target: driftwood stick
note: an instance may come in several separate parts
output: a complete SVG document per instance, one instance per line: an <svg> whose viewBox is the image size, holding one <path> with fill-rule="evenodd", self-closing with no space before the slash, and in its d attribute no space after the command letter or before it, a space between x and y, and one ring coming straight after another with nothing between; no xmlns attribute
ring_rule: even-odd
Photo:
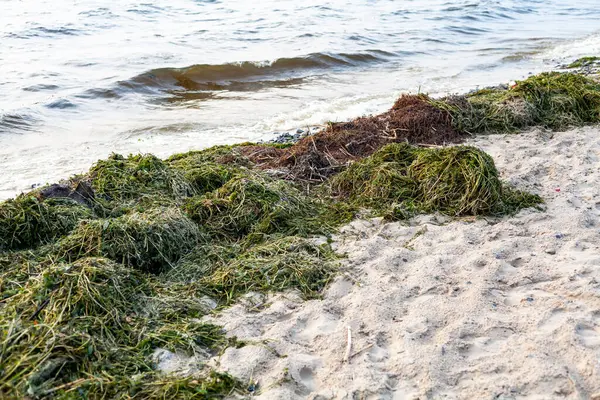
<svg viewBox="0 0 600 400"><path fill-rule="evenodd" d="M348 363L350 362L350 358L352 347L352 341L351 328L349 325L347 328L347 343L346 350L344 358L344 362Z"/></svg>

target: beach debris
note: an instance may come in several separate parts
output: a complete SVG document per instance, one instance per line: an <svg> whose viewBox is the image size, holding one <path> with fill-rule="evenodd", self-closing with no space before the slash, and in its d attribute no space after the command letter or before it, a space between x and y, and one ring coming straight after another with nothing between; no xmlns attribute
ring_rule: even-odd
<svg viewBox="0 0 600 400"><path fill-rule="evenodd" d="M85 258L69 264L60 263L51 265L25 282L21 291L6 299L0 313L0 337L5 345L0 350L0 363L3 373L0 379L0 392L12 398L19 393L38 398L67 396L73 389L89 397L116 397L126 386L143 398L170 397L178 393L193 393L200 388L214 393L235 388L237 384L233 378L205 370L195 376L203 382L186 377L164 377L149 366L155 349L167 346L169 351L191 354L202 354L202 347L217 348L227 342L220 328L193 320L181 312L177 320L162 318L165 309L147 307L149 299L156 295L156 283L154 278L109 260L100 258Z"/></svg>
<svg viewBox="0 0 600 400"><path fill-rule="evenodd" d="M336 257L328 245L317 245L306 239L292 236L274 240L254 246L240 254L234 259L227 263L214 269L212 273L199 279L197 283L214 297L221 299L223 303L227 304L236 299L242 294L250 292L264 293L289 289L297 289L304 298L315 298L330 281L335 271L334 264Z"/></svg>
<svg viewBox="0 0 600 400"><path fill-rule="evenodd" d="M60 241L58 245L58 255L67 260L72 261L83 257L96 256L103 256L115 261L123 263L148 272L158 272L169 268L201 242L207 240L206 235L201 232L200 228L181 211L175 208L159 208L144 212L135 212L111 219L105 219L83 220L71 234Z"/></svg>
<svg viewBox="0 0 600 400"><path fill-rule="evenodd" d="M93 203L95 198L95 194L89 182L83 181L79 181L73 191L72 186L65 184L53 184L40 190L39 192L41 199L58 198L70 198L83 205L91 206Z"/></svg>
<svg viewBox="0 0 600 400"><path fill-rule="evenodd" d="M259 382L260 381L256 380L254 382L249 385L247 389L248 391L249 392L253 394L253 393L257 392L260 388Z"/></svg>
<svg viewBox="0 0 600 400"><path fill-rule="evenodd" d="M51 242L55 239L68 233L82 220L92 216L92 212L86 207L69 198L51 198L44 200L39 198L38 193L22 194L16 198L0 203L0 251L24 249Z"/></svg>
<svg viewBox="0 0 600 400"><path fill-rule="evenodd" d="M498 88L483 89L461 96L451 96L437 100L430 100L433 105L449 112L452 116L453 125L458 132L477 133L493 133L514 132L532 126L541 126L556 130L563 130L571 126L579 126L600 121L600 82L581 74L566 72L545 72L517 82L508 89Z"/></svg>
<svg viewBox="0 0 600 400"><path fill-rule="evenodd" d="M330 186L333 194L359 206L374 208L390 219L402 219L417 213L438 212L454 216L467 215L488 215L513 213L524 207L530 207L541 203L541 197L518 191L503 184L498 177L498 173L491 157L475 147L461 146L442 148L418 148L405 143L387 145L371 156L353 164L344 171L330 180Z"/></svg>
<svg viewBox="0 0 600 400"><path fill-rule="evenodd" d="M386 144L397 142L404 142L442 145L460 141L463 135L456 132L452 127L450 114L431 105L426 95L404 95L399 98L391 109L383 114L361 117L349 122L337 123L330 123L326 128L314 135L305 137L292 146L274 151L268 148L249 157L263 168L288 168L288 179L312 183L319 183L343 169L347 163L370 155Z"/></svg>
<svg viewBox="0 0 600 400"><path fill-rule="evenodd" d="M218 189L206 195L193 197L186 199L184 207L187 213L192 219L215 235L224 235L236 239L249 234L268 234L276 232L289 235L318 232L322 223L318 221L319 207L317 203L288 182L278 179L271 178L263 174L247 172L232 177L228 182Z"/></svg>
<svg viewBox="0 0 600 400"><path fill-rule="evenodd" d="M220 327L200 322L202 317L249 294L293 290L304 299L319 297L338 270L337 259L327 236L358 215L400 220L421 213L441 213L445 218L510 215L543 202L539 196L518 190L501 181L491 156L472 146L442 146L457 143L472 133L509 132L535 125L556 129L598 121L600 105L599 85L589 78L570 73L538 74L515 84L437 100L424 95L403 95L388 112L343 123L332 123L314 135L315 128L292 134L293 142L278 144L246 143L178 154L164 160L149 154L124 156L116 154L98 162L86 173L0 203L0 342L0 393L7 398L63 398L75 396L90 398L169 398L218 397L248 388L233 378L204 366L186 376L162 374L151 356L158 348L185 357L203 357L243 343L226 336ZM353 355L351 327L347 327L347 341L343 362L349 363ZM556 240L565 236L555 232Z"/></svg>
<svg viewBox="0 0 600 400"><path fill-rule="evenodd" d="M350 363L352 347L352 336L351 327L347 325L347 342L346 349L343 360L344 363Z"/></svg>
<svg viewBox="0 0 600 400"><path fill-rule="evenodd" d="M69 186L62 184L53 184L45 188L40 191L40 194L43 199L50 198L68 198L72 191L72 190Z"/></svg>

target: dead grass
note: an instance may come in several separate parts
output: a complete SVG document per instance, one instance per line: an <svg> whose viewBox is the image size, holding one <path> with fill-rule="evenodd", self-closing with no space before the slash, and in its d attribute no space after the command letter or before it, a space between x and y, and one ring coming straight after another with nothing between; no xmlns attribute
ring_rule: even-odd
<svg viewBox="0 0 600 400"><path fill-rule="evenodd" d="M442 145L461 141L462 135L456 132L452 126L450 114L431 105L425 95L403 95L388 112L378 115L358 118L350 122L330 124L327 129L315 135L304 138L291 147L280 149L272 149L248 148L245 154L262 168L277 169L286 169L287 179L312 183L319 183L343 169L348 163L370 155L386 144L404 142L415 144L431 144Z"/></svg>

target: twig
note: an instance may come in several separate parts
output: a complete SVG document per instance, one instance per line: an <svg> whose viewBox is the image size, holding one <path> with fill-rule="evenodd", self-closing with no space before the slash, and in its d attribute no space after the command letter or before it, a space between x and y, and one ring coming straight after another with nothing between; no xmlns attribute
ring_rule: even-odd
<svg viewBox="0 0 600 400"><path fill-rule="evenodd" d="M85 378L81 378L79 379L74 381L68 382L64 384L51 389L44 392L44 396L49 394L68 387L70 386L77 385L83 382L87 381L91 381L93 379Z"/></svg>
<svg viewBox="0 0 600 400"><path fill-rule="evenodd" d="M35 319L39 314L48 304L50 300L50 298L46 298L29 319L29 321L35 320Z"/></svg>
<svg viewBox="0 0 600 400"><path fill-rule="evenodd" d="M357 351L350 356L350 359L352 359L352 358L366 350L367 350L374 346L374 344L370 344L359 350Z"/></svg>
<svg viewBox="0 0 600 400"><path fill-rule="evenodd" d="M351 328L349 325L347 328L347 343L346 352L344 358L344 362L348 363L350 362L350 358L352 347L352 343Z"/></svg>

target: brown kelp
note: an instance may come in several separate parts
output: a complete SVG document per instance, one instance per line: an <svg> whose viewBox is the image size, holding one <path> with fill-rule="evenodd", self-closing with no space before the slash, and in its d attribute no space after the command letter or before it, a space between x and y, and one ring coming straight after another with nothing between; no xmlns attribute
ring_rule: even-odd
<svg viewBox="0 0 600 400"><path fill-rule="evenodd" d="M245 154L259 165L268 168L285 169L287 178L310 183L319 183L342 170L348 163L368 156L386 144L406 141L415 144L433 144L442 145L460 141L463 135L453 128L450 112L431 106L427 95L402 95L388 112L377 115L358 118L349 122L329 124L325 130L312 136L305 137L293 146L280 149L253 149Z"/></svg>

